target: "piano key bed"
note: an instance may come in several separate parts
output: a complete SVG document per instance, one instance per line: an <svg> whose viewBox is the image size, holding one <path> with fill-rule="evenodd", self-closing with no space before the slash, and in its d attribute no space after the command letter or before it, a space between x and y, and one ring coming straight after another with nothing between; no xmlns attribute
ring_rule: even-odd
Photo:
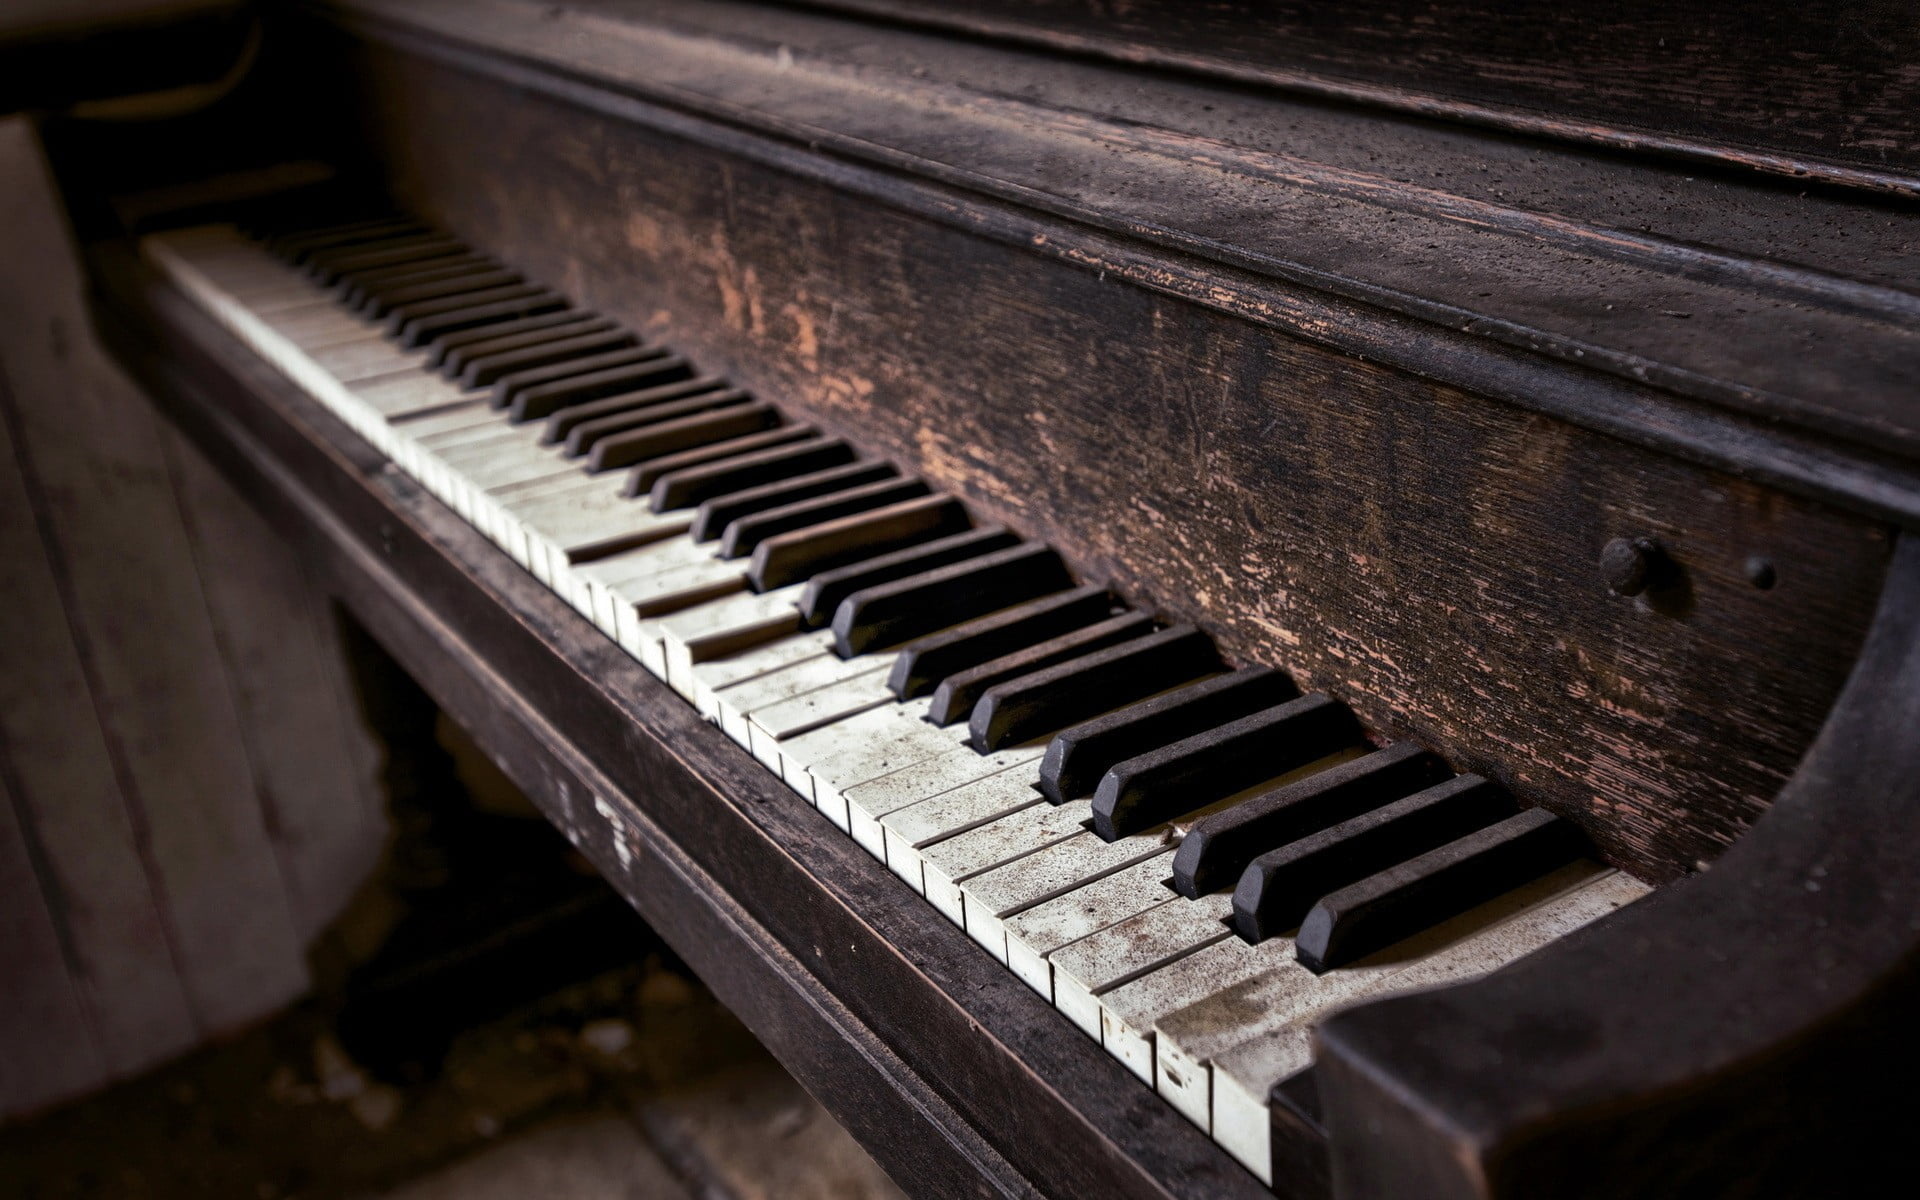
<svg viewBox="0 0 1920 1200"><path fill-rule="evenodd" d="M1264 667L1229 667L1200 630L1162 624L1074 577L1054 552L999 526L975 523L961 502L802 422L457 241L401 215L291 232L208 226L147 236L143 256L224 326L520 563L939 911L1261 1179L1272 1183L1271 1111L1310 1062L1313 1024L1337 1007L1487 973L1646 894L1646 884L1592 861L1576 829L1407 744L1373 745L1345 706Z"/></svg>

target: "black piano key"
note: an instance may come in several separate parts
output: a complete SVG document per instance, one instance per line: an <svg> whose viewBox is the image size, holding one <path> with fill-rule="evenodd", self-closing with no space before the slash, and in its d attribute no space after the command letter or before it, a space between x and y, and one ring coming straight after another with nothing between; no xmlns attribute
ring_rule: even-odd
<svg viewBox="0 0 1920 1200"><path fill-rule="evenodd" d="M476 303L471 306L411 319L396 331L389 330L402 346L409 349L418 348L444 335L557 311L567 307L566 301L555 293L542 289L520 295L516 289L504 289L516 293L510 296Z"/></svg>
<svg viewBox="0 0 1920 1200"><path fill-rule="evenodd" d="M569 404L549 416L541 436L542 444L565 444L568 456L577 456L589 450L595 435L589 434L576 439L572 436L576 429L605 417L638 412L697 397L724 395L728 404L747 399L747 392L727 387L724 380L712 375L699 375L652 387L625 386L620 390L597 399L583 399ZM686 361L677 356L670 356L681 362Z"/></svg>
<svg viewBox="0 0 1920 1200"><path fill-rule="evenodd" d="M985 526L818 573L807 582L799 604L803 625L815 629L832 621L842 602L862 590L1019 546L1018 537L1000 526Z"/></svg>
<svg viewBox="0 0 1920 1200"><path fill-rule="evenodd" d="M696 542L718 539L733 521L760 511L895 477L898 471L885 462L868 461L849 463L740 489L714 496L702 502L696 512L690 535Z"/></svg>
<svg viewBox="0 0 1920 1200"><path fill-rule="evenodd" d="M763 510L737 518L727 525L720 540L719 557L734 558L750 555L762 541L786 532L810 527L846 516L870 511L928 494L929 489L923 480L895 477Z"/></svg>
<svg viewBox="0 0 1920 1200"><path fill-rule="evenodd" d="M1322 897L1303 920L1295 940L1297 961L1317 974L1345 965L1472 908L1580 858L1588 849L1578 828L1543 809L1533 808Z"/></svg>
<svg viewBox="0 0 1920 1200"><path fill-rule="evenodd" d="M413 245L424 239L438 239L444 236L428 227L416 225L410 228L399 228L387 232L364 236L347 236L332 241L327 244L307 247L288 259L303 272L310 275L317 266L371 250Z"/></svg>
<svg viewBox="0 0 1920 1200"><path fill-rule="evenodd" d="M1476 775L1450 779L1253 858L1239 876L1233 895L1233 925L1250 943L1283 933L1300 924L1319 898L1511 816L1514 805L1499 789Z"/></svg>
<svg viewBox="0 0 1920 1200"><path fill-rule="evenodd" d="M969 522L964 507L951 497L935 495L915 498L868 512L855 514L762 540L755 548L748 573L748 584L756 591L767 591L803 581L818 573L865 560L968 529Z"/></svg>
<svg viewBox="0 0 1920 1200"><path fill-rule="evenodd" d="M664 353L659 348L637 347L577 359L502 377L495 385L495 398L507 396L509 419L515 423L544 419L572 405L686 380L694 375L693 367L683 357Z"/></svg>
<svg viewBox="0 0 1920 1200"><path fill-rule="evenodd" d="M856 455L844 440L823 438L808 426L791 426L670 456L635 466L624 491L631 496L648 495L651 509L657 513L696 505L714 497L852 462Z"/></svg>
<svg viewBox="0 0 1920 1200"><path fill-rule="evenodd" d="M545 289L531 283L520 283L434 300L417 302L392 309L383 320L382 327L388 334L407 342L411 332L436 319L499 303L530 300L544 293Z"/></svg>
<svg viewBox="0 0 1920 1200"><path fill-rule="evenodd" d="M976 705L968 724L972 746L984 753L1033 740L1124 705L1224 669L1210 638L1187 625L1173 627L989 688Z"/></svg>
<svg viewBox="0 0 1920 1200"><path fill-rule="evenodd" d="M470 356L459 378L460 385L466 388L492 387L501 378L516 373L639 345L639 338L630 331L614 326L483 356ZM495 394L494 407L505 407L504 397Z"/></svg>
<svg viewBox="0 0 1920 1200"><path fill-rule="evenodd" d="M483 272L497 272L505 269L497 262L479 254L465 254L421 264L407 264L360 273L344 278L335 285L335 291L344 305L362 315L371 315L374 299L397 290Z"/></svg>
<svg viewBox="0 0 1920 1200"><path fill-rule="evenodd" d="M845 658L868 651L889 648L950 626L1071 586L1072 579L1056 553L1039 543L1025 543L888 582L864 587L841 600L831 620L836 652Z"/></svg>
<svg viewBox="0 0 1920 1200"><path fill-rule="evenodd" d="M1040 765L1038 786L1042 794L1054 805L1091 795L1106 772L1121 761L1297 697L1298 688L1284 674L1261 666L1231 672L1093 719L1060 732L1049 744Z"/></svg>
<svg viewBox="0 0 1920 1200"><path fill-rule="evenodd" d="M752 416L744 422L746 433L768 428L777 418L777 412L739 389L721 387L696 390L674 399L635 403L635 397L655 395L670 388L650 388L635 392L622 392L599 400L563 408L548 421L557 420L579 410L592 410L599 414L572 424L564 441L564 453L570 457L594 454L604 444L631 434L633 440L621 440L621 450L611 450L589 464L590 472L627 466L659 455L650 453L645 440L665 425L676 425L675 429L664 431L663 442L682 441L678 449L705 444L715 438L683 439L697 434L680 429L678 422L704 419L748 409ZM604 461L606 466L592 464Z"/></svg>
<svg viewBox="0 0 1920 1200"><path fill-rule="evenodd" d="M405 286L385 287L368 291L360 304L351 306L359 314L375 321L382 320L397 307L423 301L440 299L524 282L518 273L496 267L483 267L460 272L452 272L437 279L418 280Z"/></svg>
<svg viewBox="0 0 1920 1200"><path fill-rule="evenodd" d="M647 413L626 413L604 418L577 428L567 444L570 451L575 442L591 448L587 470L594 472L623 468L654 457L763 430L779 423L779 414L768 404L715 392L713 401L703 397L662 407L705 409L662 420L645 420Z"/></svg>
<svg viewBox="0 0 1920 1200"><path fill-rule="evenodd" d="M310 278L324 287L331 287L343 276L366 270L405 263L419 263L471 252L468 248L452 238L440 236L429 236L416 239L402 239L385 246L375 244L355 252L336 255L317 255L309 259L305 268Z"/></svg>
<svg viewBox="0 0 1920 1200"><path fill-rule="evenodd" d="M301 265L311 254L337 246L374 241L392 237L427 232L426 227L407 217L379 217L308 231L270 236L263 239L263 244L269 252L293 265Z"/></svg>
<svg viewBox="0 0 1920 1200"><path fill-rule="evenodd" d="M901 648L889 676L889 688L902 702L932 692L944 678L1024 648L1115 616L1113 603L1105 588L1089 585L1046 596L966 622L910 642Z"/></svg>
<svg viewBox="0 0 1920 1200"><path fill-rule="evenodd" d="M597 328L611 327L613 323L583 310L562 309L555 311L444 335L434 339L428 348L428 366L456 379L468 358L492 352Z"/></svg>
<svg viewBox="0 0 1920 1200"><path fill-rule="evenodd" d="M1260 855L1359 816L1447 779L1451 771L1436 757L1411 743L1398 743L1305 778L1267 790L1196 823L1183 840L1173 863L1173 887L1183 895L1193 898L1233 885L1248 864Z"/></svg>
<svg viewBox="0 0 1920 1200"><path fill-rule="evenodd" d="M1316 692L1122 761L1108 771L1096 788L1092 805L1095 833L1108 842L1159 824L1358 743L1362 736L1358 722L1344 705Z"/></svg>
<svg viewBox="0 0 1920 1200"><path fill-rule="evenodd" d="M983 693L992 686L1152 632L1155 621L1146 613L1128 612L1047 639L946 676L934 690L927 720L942 727L969 716Z"/></svg>

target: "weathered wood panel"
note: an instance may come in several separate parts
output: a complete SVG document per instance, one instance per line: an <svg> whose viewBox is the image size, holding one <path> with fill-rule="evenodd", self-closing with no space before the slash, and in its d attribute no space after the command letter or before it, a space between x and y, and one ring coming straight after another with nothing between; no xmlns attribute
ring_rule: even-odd
<svg viewBox="0 0 1920 1200"><path fill-rule="evenodd" d="M1416 739L1582 821L1616 862L1664 878L1712 857L1766 804L1812 736L1856 649L1888 549L1883 528L1105 276L1096 244L1080 268L968 234L969 202L954 195L950 223L927 220L692 142L383 51L367 61L386 159L402 194L436 220L877 451L897 455L999 518L1057 543L1090 578L1110 581L1142 604L1210 628L1239 656L1278 665L1348 701L1382 732ZM1620 536L1658 538L1681 567L1680 583L1650 600L1612 595L1594 566L1603 545ZM1776 564L1770 591L1747 581L1751 558Z"/></svg>
<svg viewBox="0 0 1920 1200"><path fill-rule="evenodd" d="M51 1098L77 1094L106 1074L99 1049L87 1025L73 974L69 971L59 931L6 783L4 770L0 770L0 965L0 1014L0 1065L0 1113L18 1111Z"/></svg>
<svg viewBox="0 0 1920 1200"><path fill-rule="evenodd" d="M304 948L376 862L385 827L366 734L357 726L336 661L330 615L296 562L195 453L176 441L91 341L74 256L28 126L0 123L0 226L9 233L0 267L0 596L7 604L8 636L0 645L0 772L19 846L33 848L31 871L1 864L9 943L0 950L0 975L24 1008L7 1003L7 1031L45 1038L28 1048L58 1060L9 1062L0 1115L40 1106L186 1051L204 1036L260 1017L305 988ZM51 997L69 995L89 1043L69 1054ZM49 924L58 954L45 955L39 920Z"/></svg>

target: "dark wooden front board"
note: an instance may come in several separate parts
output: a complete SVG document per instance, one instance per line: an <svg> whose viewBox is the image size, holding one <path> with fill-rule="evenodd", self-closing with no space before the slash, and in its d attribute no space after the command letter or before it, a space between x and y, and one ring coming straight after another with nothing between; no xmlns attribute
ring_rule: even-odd
<svg viewBox="0 0 1920 1200"><path fill-rule="evenodd" d="M1856 651L1888 553L1883 527L1145 289L1054 252L1033 253L966 232L976 215L959 195L942 221L924 218L683 138L399 52L376 48L351 62L370 137L397 192L433 220L874 451L894 455L997 518L1052 542L1090 579L1110 582L1138 603L1209 629L1240 659L1276 665L1348 702L1383 735L1412 738L1581 822L1615 863L1660 880L1714 857L1764 807L1813 736ZM1625 599L1604 587L1595 564L1614 537L1657 538L1680 568L1680 583L1652 597ZM1774 563L1778 584L1762 591L1746 578L1750 558Z"/></svg>

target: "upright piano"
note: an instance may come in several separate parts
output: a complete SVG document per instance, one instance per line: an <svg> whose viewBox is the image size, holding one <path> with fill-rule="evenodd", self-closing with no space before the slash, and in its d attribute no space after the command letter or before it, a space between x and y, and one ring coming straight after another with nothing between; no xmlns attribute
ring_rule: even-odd
<svg viewBox="0 0 1920 1200"><path fill-rule="evenodd" d="M930 1196L1439 1198L1855 1195L1900 1158L1920 973L1920 155L1920 25L1902 5L1490 5L861 0L329 0L204 14L166 89L50 111L41 131L91 264L97 326L131 374L283 533L286 541L909 1191Z"/></svg>

